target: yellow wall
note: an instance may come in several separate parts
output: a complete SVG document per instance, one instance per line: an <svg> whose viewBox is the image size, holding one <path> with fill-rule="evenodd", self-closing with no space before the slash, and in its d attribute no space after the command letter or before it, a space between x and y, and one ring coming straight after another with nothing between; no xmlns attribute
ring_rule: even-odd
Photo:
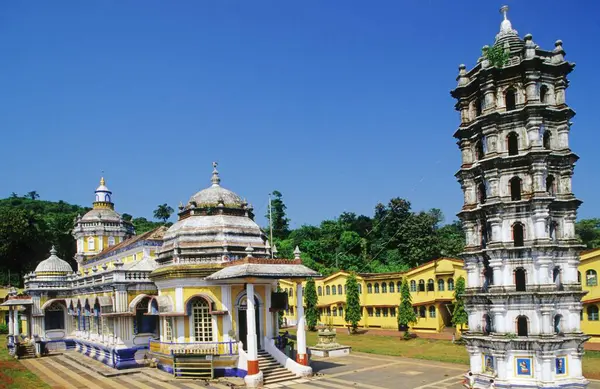
<svg viewBox="0 0 600 389"><path fill-rule="evenodd" d="M581 262L579 268L580 280L583 290L589 292L582 298L583 308L581 327L583 332L591 336L590 342L600 343L600 321L597 314L595 318L589 315L589 309L594 306L600 310L600 282L600 249L595 249L586 251L581 254ZM596 285L588 281L586 275L589 270L596 271Z"/></svg>

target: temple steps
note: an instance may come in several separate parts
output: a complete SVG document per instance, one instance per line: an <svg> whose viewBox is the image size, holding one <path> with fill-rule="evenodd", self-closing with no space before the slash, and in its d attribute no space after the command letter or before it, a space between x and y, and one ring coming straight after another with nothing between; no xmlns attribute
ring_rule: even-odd
<svg viewBox="0 0 600 389"><path fill-rule="evenodd" d="M265 351L260 350L258 354L259 369L263 372L263 384L268 385L266 384L279 383L297 379L296 375L289 371L283 367L269 354Z"/></svg>

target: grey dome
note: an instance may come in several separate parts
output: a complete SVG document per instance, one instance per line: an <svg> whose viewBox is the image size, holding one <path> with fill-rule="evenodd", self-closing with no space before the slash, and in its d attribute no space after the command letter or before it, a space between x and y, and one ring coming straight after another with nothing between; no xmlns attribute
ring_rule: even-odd
<svg viewBox="0 0 600 389"><path fill-rule="evenodd" d="M35 270L35 273L72 273L73 271L70 265L65 261L61 259L56 255L57 253L56 249L53 246L50 252L50 257L46 259L39 263Z"/></svg>
<svg viewBox="0 0 600 389"><path fill-rule="evenodd" d="M97 221L101 220L106 221L118 221L122 218L117 212L112 209L108 208L94 208L85 214L82 218L83 221Z"/></svg>
<svg viewBox="0 0 600 389"><path fill-rule="evenodd" d="M202 190L193 195L190 199L190 203L194 201L199 208L203 205L216 205L222 202L227 207L242 207L243 201L241 197L235 193L229 190L224 188L217 184L214 184L210 187Z"/></svg>

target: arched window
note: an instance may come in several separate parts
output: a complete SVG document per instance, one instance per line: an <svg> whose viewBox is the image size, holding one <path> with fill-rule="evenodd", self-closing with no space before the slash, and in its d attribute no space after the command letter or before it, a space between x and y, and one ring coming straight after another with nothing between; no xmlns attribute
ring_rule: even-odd
<svg viewBox="0 0 600 389"><path fill-rule="evenodd" d="M599 311L598 306L594 305L590 305L587 309L588 321L598 321L599 319Z"/></svg>
<svg viewBox="0 0 600 389"><path fill-rule="evenodd" d="M558 334L563 332L561 327L562 325L562 316L559 314L554 316L553 326L554 328L554 332Z"/></svg>
<svg viewBox="0 0 600 389"><path fill-rule="evenodd" d="M150 297L145 297L139 301L135 308L134 332L135 334L148 333L156 333L157 329L157 324L158 316L146 315L149 311Z"/></svg>
<svg viewBox="0 0 600 389"><path fill-rule="evenodd" d="M419 282L419 291L425 291L425 281L422 279L420 279Z"/></svg>
<svg viewBox="0 0 600 389"><path fill-rule="evenodd" d="M454 289L454 282L453 278L449 278L447 282L448 286L448 291L453 291Z"/></svg>
<svg viewBox="0 0 600 389"><path fill-rule="evenodd" d="M528 336L528 321L526 316L518 316L517 319L517 335L520 336Z"/></svg>
<svg viewBox="0 0 600 389"><path fill-rule="evenodd" d="M325 289L326 291L326 295L330 295L331 293L331 289L329 285L327 285Z"/></svg>
<svg viewBox="0 0 600 389"><path fill-rule="evenodd" d="M65 313L63 305L54 301L49 307L44 310L44 328L46 331L51 330L61 329L65 329Z"/></svg>
<svg viewBox="0 0 600 389"><path fill-rule="evenodd" d="M419 309L419 316L422 318L426 318L426 307L424 306L420 306Z"/></svg>
<svg viewBox="0 0 600 389"><path fill-rule="evenodd" d="M93 237L89 237L88 240L88 251L94 251L95 249L95 241Z"/></svg>
<svg viewBox="0 0 600 389"><path fill-rule="evenodd" d="M483 319L483 331L486 336L492 332L492 324L490 316L488 314L484 314Z"/></svg>
<svg viewBox="0 0 600 389"><path fill-rule="evenodd" d="M429 309L429 317L431 318L435 318L436 316L436 310L435 306L430 306Z"/></svg>
<svg viewBox="0 0 600 389"><path fill-rule="evenodd" d="M478 186L478 194L479 202L482 204L486 202L487 198L487 192L486 187L484 183L480 183Z"/></svg>
<svg viewBox="0 0 600 389"><path fill-rule="evenodd" d="M526 273L525 269L521 268L517 268L514 273L516 289L516 291L526 291Z"/></svg>
<svg viewBox="0 0 600 389"><path fill-rule="evenodd" d="M521 200L521 180L520 178L515 176L515 177L511 178L509 182L511 197L511 201L516 201Z"/></svg>
<svg viewBox="0 0 600 389"><path fill-rule="evenodd" d="M482 113L482 103L481 99L477 98L474 102L475 106L475 109L476 117L480 116Z"/></svg>
<svg viewBox="0 0 600 389"><path fill-rule="evenodd" d="M358 284L358 290L359 294L362 294L362 285L360 284Z"/></svg>
<svg viewBox="0 0 600 389"><path fill-rule="evenodd" d="M445 290L445 284L443 279L438 279L438 291L440 291L440 292Z"/></svg>
<svg viewBox="0 0 600 389"><path fill-rule="evenodd" d="M429 279L427 283L427 290L430 291L435 291L434 284L434 283L433 279Z"/></svg>
<svg viewBox="0 0 600 389"><path fill-rule="evenodd" d="M320 286L319 285L317 289L318 291L318 296L322 296L322 287Z"/></svg>
<svg viewBox="0 0 600 389"><path fill-rule="evenodd" d="M544 149L551 150L551 134L548 130L544 132L543 137L543 145Z"/></svg>
<svg viewBox="0 0 600 389"><path fill-rule="evenodd" d="M367 293L370 294L372 293L372 285L373 284L369 283L367 285Z"/></svg>
<svg viewBox="0 0 600 389"><path fill-rule="evenodd" d="M334 284L331 288L331 293L332 295L336 295L337 293L337 289L335 285Z"/></svg>
<svg viewBox="0 0 600 389"><path fill-rule="evenodd" d="M395 288L394 282L389 282L389 291L390 293L394 293L395 292L394 288Z"/></svg>
<svg viewBox="0 0 600 389"><path fill-rule="evenodd" d="M411 282L410 280L410 291L412 292L416 292L417 290L417 288L416 281L412 280Z"/></svg>
<svg viewBox="0 0 600 389"><path fill-rule="evenodd" d="M484 158L484 151L483 144L481 140L478 140L475 144L475 154L476 160L480 160Z"/></svg>
<svg viewBox="0 0 600 389"><path fill-rule="evenodd" d="M329 307L327 307L327 316L331 316L331 308Z"/></svg>
<svg viewBox="0 0 600 389"><path fill-rule="evenodd" d="M559 266L555 266L553 270L553 281L557 286L561 284L561 270Z"/></svg>
<svg viewBox="0 0 600 389"><path fill-rule="evenodd" d="M518 222L513 225L513 239L514 247L522 247L524 244L524 228L522 224Z"/></svg>
<svg viewBox="0 0 600 389"><path fill-rule="evenodd" d="M385 282L384 281L381 285L381 292L383 293L387 293L387 283Z"/></svg>
<svg viewBox="0 0 600 389"><path fill-rule="evenodd" d="M518 141L519 143L518 135L514 132L510 132L507 137L507 145L508 153L510 156L515 155L517 155L519 150L519 146Z"/></svg>
<svg viewBox="0 0 600 389"><path fill-rule="evenodd" d="M379 283L375 283L374 286L374 293L378 294L379 293L380 293Z"/></svg>
<svg viewBox="0 0 600 389"><path fill-rule="evenodd" d="M598 282L597 273L595 270L591 269L586 271L586 286L597 286Z"/></svg>
<svg viewBox="0 0 600 389"><path fill-rule="evenodd" d="M339 306L338 309L340 318L341 316L342 318L344 314L344 310L342 306Z"/></svg>
<svg viewBox="0 0 600 389"><path fill-rule="evenodd" d="M554 196L555 194L555 181L554 176L550 175L549 174L546 178L546 191L549 195Z"/></svg>
<svg viewBox="0 0 600 389"><path fill-rule="evenodd" d="M516 109L516 91L512 88L508 88L505 93L505 98L506 110L509 111Z"/></svg>
<svg viewBox="0 0 600 389"><path fill-rule="evenodd" d="M343 291L342 286L340 283L340 286L339 284L337 288L338 290L338 295L342 295L342 289Z"/></svg>
<svg viewBox="0 0 600 389"><path fill-rule="evenodd" d="M332 308L334 318L336 315L337 317L337 307L335 306Z"/></svg>
<svg viewBox="0 0 600 389"><path fill-rule="evenodd" d="M556 221L552 220L551 220L549 224L549 235L551 240L556 241L558 240L558 224Z"/></svg>
<svg viewBox="0 0 600 389"><path fill-rule="evenodd" d="M211 317L209 306L207 301L201 298L198 298L191 302L191 311L193 330L194 342L212 342L213 340L212 315Z"/></svg>
<svg viewBox="0 0 600 389"><path fill-rule="evenodd" d="M546 85L542 85L540 88L540 102L546 104L548 103L547 99L548 95L548 88Z"/></svg>
<svg viewBox="0 0 600 389"><path fill-rule="evenodd" d="M397 281L396 285L396 289L397 293L400 293L401 291L401 287L402 283L401 281Z"/></svg>

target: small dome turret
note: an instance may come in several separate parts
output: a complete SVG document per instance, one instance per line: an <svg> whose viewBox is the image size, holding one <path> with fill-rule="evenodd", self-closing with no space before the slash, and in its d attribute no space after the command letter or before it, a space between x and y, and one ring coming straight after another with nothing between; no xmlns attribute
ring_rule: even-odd
<svg viewBox="0 0 600 389"><path fill-rule="evenodd" d="M35 274L39 276L49 275L52 276L65 276L73 271L70 265L65 261L57 256L57 251L53 245L50 251L50 255L51 256L39 263L35 270Z"/></svg>

